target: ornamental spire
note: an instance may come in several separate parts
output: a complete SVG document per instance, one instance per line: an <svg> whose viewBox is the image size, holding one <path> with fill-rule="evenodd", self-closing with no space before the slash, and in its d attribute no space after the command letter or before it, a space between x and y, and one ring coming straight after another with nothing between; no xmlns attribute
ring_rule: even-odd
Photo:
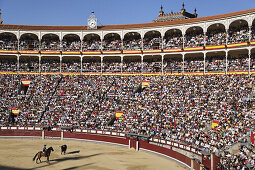
<svg viewBox="0 0 255 170"><path fill-rule="evenodd" d="M4 23L3 22L1 18L1 13L2 15L1 10L0 8L0 24Z"/></svg>

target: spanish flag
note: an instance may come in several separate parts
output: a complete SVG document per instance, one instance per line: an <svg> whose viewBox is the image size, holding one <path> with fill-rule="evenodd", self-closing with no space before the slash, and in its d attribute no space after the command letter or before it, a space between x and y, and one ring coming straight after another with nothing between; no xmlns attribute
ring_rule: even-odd
<svg viewBox="0 0 255 170"><path fill-rule="evenodd" d="M219 121L215 121L215 119L212 123L212 128L214 128L219 125Z"/></svg>
<svg viewBox="0 0 255 170"><path fill-rule="evenodd" d="M116 111L116 115L115 113L116 119L118 119L124 114L122 113L124 112Z"/></svg>
<svg viewBox="0 0 255 170"><path fill-rule="evenodd" d="M25 80L22 80L22 84L25 86L29 86L31 81L32 80L27 79L23 79Z"/></svg>
<svg viewBox="0 0 255 170"><path fill-rule="evenodd" d="M150 81L142 81L142 88L147 87L151 86L150 85Z"/></svg>
<svg viewBox="0 0 255 170"><path fill-rule="evenodd" d="M18 115L19 111L20 110L14 107L12 108L12 112L14 115Z"/></svg>

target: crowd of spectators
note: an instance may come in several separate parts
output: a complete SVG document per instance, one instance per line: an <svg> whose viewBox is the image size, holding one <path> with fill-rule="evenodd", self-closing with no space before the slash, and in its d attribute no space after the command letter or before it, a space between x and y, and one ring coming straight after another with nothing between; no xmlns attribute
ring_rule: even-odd
<svg viewBox="0 0 255 170"><path fill-rule="evenodd" d="M81 42L79 41L70 41L72 42L68 41L62 41L62 45L63 49L61 50L66 51L80 51L81 49Z"/></svg>
<svg viewBox="0 0 255 170"><path fill-rule="evenodd" d="M104 61L102 67L102 72L110 73L114 73L119 72L120 74L121 70L121 62L119 61L120 62L116 61L115 62L113 61Z"/></svg>
<svg viewBox="0 0 255 170"><path fill-rule="evenodd" d="M81 64L80 59L73 60L73 59L68 60L68 59L66 60L62 60L61 67L62 72L68 73L81 72Z"/></svg>
<svg viewBox="0 0 255 170"><path fill-rule="evenodd" d="M217 31L213 31L209 33L208 33L205 38L206 44L207 45L225 45L226 43L226 32Z"/></svg>
<svg viewBox="0 0 255 170"><path fill-rule="evenodd" d="M135 73L162 73L161 58L147 59L142 62L135 59L134 61L125 60L122 65L120 61L107 60L103 60L102 67L101 66L101 61L83 59L82 66L80 62L80 58L74 59L63 59L61 66L61 72L66 73L85 72L83 73L94 72L106 72L110 73L119 72ZM171 73L194 72L203 72L205 68L205 73L206 72L226 72L226 60L225 56L208 56L205 60L205 67L203 57L199 58L194 57L190 58L185 58L184 62L179 58L165 58L163 65L163 73ZM249 57L246 55L241 55L239 56L228 56L228 60L227 71L249 71ZM39 72L39 61L37 57L31 58L21 57L19 61L19 72ZM41 66L40 72L60 72L60 60L56 58L46 59L43 57L41 61L40 68ZM17 60L14 58L0 58L0 71L9 71L18 72L18 67ZM251 55L250 66L250 71L255 71L255 62L254 55Z"/></svg>
<svg viewBox="0 0 255 170"><path fill-rule="evenodd" d="M145 50L158 49L162 49L162 40L159 36L159 38L144 38L143 41L143 49Z"/></svg>
<svg viewBox="0 0 255 170"><path fill-rule="evenodd" d="M71 51L80 51L81 49L85 51L99 51L102 49L107 51L126 50L142 50L142 40L138 39L124 40L122 45L122 41L113 39L105 40L102 42L96 38L95 40L83 41L65 41L65 40L61 42L56 40L43 40L39 46L39 40L21 40L19 46L19 50L41 50L52 51L56 50ZM214 30L207 33L205 37L203 33L195 33L187 34L184 39L184 46L188 48L191 47L198 47L206 45L224 45L226 42L226 32L218 30ZM145 50L154 49L166 49L183 48L183 37L180 35L170 36L172 37L165 37L163 40L163 47L162 44L162 38L158 37L151 37L143 39L143 47ZM249 41L249 31L248 27L238 27L236 28L230 28L228 35L228 44L238 43L245 42ZM0 49L11 50L18 50L18 41L16 40L0 39ZM255 40L254 26L252 27L251 40Z"/></svg>
<svg viewBox="0 0 255 170"><path fill-rule="evenodd" d="M121 40L104 40L102 43L102 47L104 51L117 51L122 50L122 44Z"/></svg>
<svg viewBox="0 0 255 170"><path fill-rule="evenodd" d="M15 58L7 58L9 59L4 58L0 58L0 71L10 71L17 72L17 59Z"/></svg>
<svg viewBox="0 0 255 170"><path fill-rule="evenodd" d="M189 34L185 36L184 46L187 48L194 47L199 47L204 46L204 37L203 33L198 34L194 33L195 34Z"/></svg>
<svg viewBox="0 0 255 170"><path fill-rule="evenodd" d="M123 50L141 50L142 48L142 40L140 39L136 39L138 40L124 40L123 43Z"/></svg>
<svg viewBox="0 0 255 170"><path fill-rule="evenodd" d="M41 50L44 51L58 51L62 49L62 46L60 41L47 41L45 40L41 42Z"/></svg>
<svg viewBox="0 0 255 170"><path fill-rule="evenodd" d="M239 150L236 154L232 154L229 152L224 152L222 156L222 159L220 163L220 167L224 169L229 169L233 168L234 169L254 169L255 167L255 149L253 145L248 146L242 145Z"/></svg>
<svg viewBox="0 0 255 170"><path fill-rule="evenodd" d="M180 36L168 37L164 38L163 43L163 49L170 49L179 48L183 48L183 38L180 34Z"/></svg>
<svg viewBox="0 0 255 170"><path fill-rule="evenodd" d="M152 76L148 77L138 76L75 76L43 75L39 76L33 75L0 75L1 87L1 117L0 121L1 125L6 125L9 121L9 114L12 107L16 107L21 110L15 121L17 126L42 126L46 125L55 127L68 126L73 126L81 128L127 132L131 132L183 143L194 147L200 150L219 153L223 149L237 142L241 139L249 134L250 129L254 128L254 110L250 110L251 104L249 100L249 96L252 92L255 81L255 76L237 75L231 75L227 76L219 75L197 76ZM20 82L23 78L32 80L26 94L20 95ZM125 112L120 119L116 119L111 125L110 120L114 118L116 110ZM255 159L241 156L240 160L234 159L235 161L241 163L245 158L245 165ZM142 81L150 81L150 86L146 88L140 88ZM219 124L216 128L212 128L212 120L219 120Z"/></svg>
<svg viewBox="0 0 255 170"><path fill-rule="evenodd" d="M20 58L19 67L19 71L24 72L39 72L39 61L37 57L37 61L35 57L34 59L28 58L27 59L25 58L21 59Z"/></svg>
<svg viewBox="0 0 255 170"><path fill-rule="evenodd" d="M37 40L21 40L19 46L19 50L39 50L39 41Z"/></svg>
<svg viewBox="0 0 255 170"><path fill-rule="evenodd" d="M199 59L189 59L184 61L184 72L203 72L204 70L204 62L203 57Z"/></svg>
<svg viewBox="0 0 255 170"><path fill-rule="evenodd" d="M5 50L17 50L18 45L18 41L17 40L13 40L3 39L1 40L0 41L0 49Z"/></svg>
<svg viewBox="0 0 255 170"><path fill-rule="evenodd" d="M252 30L251 35L251 40L254 41L255 41L255 24L253 27L252 25L252 29L251 32Z"/></svg>
<svg viewBox="0 0 255 170"><path fill-rule="evenodd" d="M181 60L166 59L164 60L164 64L163 68L165 73L182 73L183 69L183 61Z"/></svg>
<svg viewBox="0 0 255 170"><path fill-rule="evenodd" d="M83 42L83 49L81 50L86 51L100 51L102 48L101 41L99 40L90 40L92 41L87 41Z"/></svg>
<svg viewBox="0 0 255 170"><path fill-rule="evenodd" d="M249 29L245 27L240 27L242 28L234 28L229 30L228 43L229 44L240 43L244 42L248 42L249 40Z"/></svg>
<svg viewBox="0 0 255 170"><path fill-rule="evenodd" d="M136 61L137 62L124 62L123 65L122 71L125 73L141 73L142 65L141 60L140 62Z"/></svg>
<svg viewBox="0 0 255 170"><path fill-rule="evenodd" d="M41 61L41 72L60 72L60 60L56 58L52 58L52 59L49 60L49 59L44 60L43 58Z"/></svg>
<svg viewBox="0 0 255 170"><path fill-rule="evenodd" d="M214 57L206 58L206 61L205 66L206 72L225 72L226 70L226 62L225 57L220 56L216 56Z"/></svg>
<svg viewBox="0 0 255 170"><path fill-rule="evenodd" d="M99 60L98 62L92 61L83 61L82 66L82 72L101 72L101 63Z"/></svg>

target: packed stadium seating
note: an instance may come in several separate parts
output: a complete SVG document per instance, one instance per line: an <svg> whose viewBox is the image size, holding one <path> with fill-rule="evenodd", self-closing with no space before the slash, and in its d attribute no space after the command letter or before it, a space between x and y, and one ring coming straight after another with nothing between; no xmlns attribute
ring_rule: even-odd
<svg viewBox="0 0 255 170"><path fill-rule="evenodd" d="M82 37L70 33L65 35L62 40L55 34L44 34L41 39L33 33L24 33L17 39L15 33L0 26L0 79L0 126L71 127L77 127L84 129L104 130L139 134L189 145L200 151L221 154L221 168L226 169L237 168L255 168L255 160L254 145L242 146L237 154L231 154L226 150L231 146L247 139L255 125L254 117L255 111L253 106L255 91L255 53L254 49L255 33L255 20L251 24L241 18L236 18L228 27L220 23L208 24L207 29L196 25L190 26L184 31L178 28L159 32L155 26L155 30L148 30L143 34L131 31L122 36L115 33L109 33L103 36L92 33ZM19 108L19 114L13 117L11 108ZM29 85L25 87L22 83L23 79L31 81ZM120 117L116 117L116 111L124 112ZM150 83L145 87L142 83L146 81ZM248 17L251 13L243 13ZM23 30L29 32L28 28Z"/></svg>

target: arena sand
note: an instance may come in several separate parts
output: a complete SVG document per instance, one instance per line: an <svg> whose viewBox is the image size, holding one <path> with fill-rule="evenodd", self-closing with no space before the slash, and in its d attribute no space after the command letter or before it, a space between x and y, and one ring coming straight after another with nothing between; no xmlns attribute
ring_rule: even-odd
<svg viewBox="0 0 255 170"><path fill-rule="evenodd" d="M69 170L73 169L82 170L84 169L89 170L171 170L182 170L187 168L169 159L153 154L142 151L136 151L133 149L129 149L125 147L121 147L116 145L110 145L99 143L85 142L66 140L62 141L58 140L27 139L23 138L0 138L0 169L64 169ZM48 147L52 146L54 149L50 157L50 163L46 163L46 158L41 158L42 163L37 164L32 160L36 153L42 149L45 143ZM68 146L66 155L61 155L59 146L64 144Z"/></svg>

